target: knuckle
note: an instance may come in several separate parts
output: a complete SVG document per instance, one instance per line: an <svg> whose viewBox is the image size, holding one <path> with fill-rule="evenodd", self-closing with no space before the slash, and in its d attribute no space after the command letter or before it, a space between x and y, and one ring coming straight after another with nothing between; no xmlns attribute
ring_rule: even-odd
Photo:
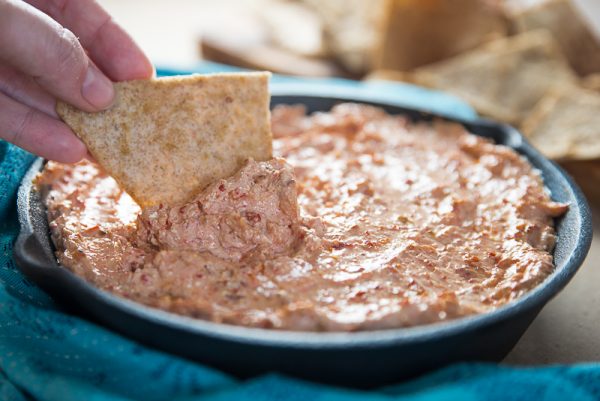
<svg viewBox="0 0 600 401"><path fill-rule="evenodd" d="M26 112L20 120L17 125L13 133L12 138L8 139L8 141L18 146L22 146L26 140L27 134L30 130L35 116L35 111L29 107Z"/></svg>
<svg viewBox="0 0 600 401"><path fill-rule="evenodd" d="M62 15L64 14L68 4L68 0L46 0L48 8L52 11L51 12L50 14L54 16L58 15Z"/></svg>
<svg viewBox="0 0 600 401"><path fill-rule="evenodd" d="M61 27L52 44L51 47L55 60L55 65L52 67L56 77L64 78L68 74L76 74L77 78L81 74L84 69L86 64L85 59L85 55L76 36L69 30L63 27Z"/></svg>

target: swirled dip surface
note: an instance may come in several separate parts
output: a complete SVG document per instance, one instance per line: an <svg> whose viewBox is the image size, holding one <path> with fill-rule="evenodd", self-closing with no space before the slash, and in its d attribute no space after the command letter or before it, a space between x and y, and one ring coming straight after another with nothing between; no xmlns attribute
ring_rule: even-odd
<svg viewBox="0 0 600 401"><path fill-rule="evenodd" d="M443 122L416 124L368 106L343 103L330 112L307 116L300 107L281 107L273 111L274 150L279 158L260 163L250 160L235 176L212 184L186 204L141 209L95 164L85 162L72 166L48 163L39 180L47 204L52 236L60 263L99 287L136 301L181 314L232 324L294 330L335 331L377 329L425 324L492 310L525 294L553 271L552 250L556 241L552 218L563 214L568 206L552 202L540 178L527 161L512 150L466 132L462 126Z"/></svg>

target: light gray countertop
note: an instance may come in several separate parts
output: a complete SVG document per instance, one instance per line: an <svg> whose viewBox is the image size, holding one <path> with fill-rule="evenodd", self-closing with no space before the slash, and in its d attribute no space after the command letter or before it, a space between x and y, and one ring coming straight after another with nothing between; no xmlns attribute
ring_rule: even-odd
<svg viewBox="0 0 600 401"><path fill-rule="evenodd" d="M505 359L506 363L527 365L540 364L571 363L589 361L600 361L600 207L593 209L594 238L587 258L578 272L565 289L544 308L526 332L517 345Z"/></svg>

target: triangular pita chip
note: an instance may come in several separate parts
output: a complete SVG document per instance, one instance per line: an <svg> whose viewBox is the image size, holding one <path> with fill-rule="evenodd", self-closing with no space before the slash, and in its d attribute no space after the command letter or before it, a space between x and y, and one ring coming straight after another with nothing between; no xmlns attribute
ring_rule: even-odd
<svg viewBox="0 0 600 401"><path fill-rule="evenodd" d="M533 7L525 7L512 15L513 22L517 30L521 32L537 29L548 29L556 39L566 57L576 72L582 75L600 71L600 40L596 38L592 30L579 11L572 0L548 0L541 2L537 2Z"/></svg>
<svg viewBox="0 0 600 401"><path fill-rule="evenodd" d="M58 114L84 142L95 159L142 206L185 202L213 181L233 175L249 157L260 161L272 158L268 84L269 73L236 73L226 74L194 75L115 83L116 101L110 109L97 113L86 113L61 102L57 106Z"/></svg>
<svg viewBox="0 0 600 401"><path fill-rule="evenodd" d="M326 52L343 66L352 75L361 75L372 68L374 50L382 39L384 22L389 6L389 0L306 0L299 1L315 12L322 22L323 38Z"/></svg>
<svg viewBox="0 0 600 401"><path fill-rule="evenodd" d="M472 0L390 0L383 27L384 35L379 47L375 51L375 68L382 69L406 71L451 57L472 49L484 42L506 36L508 25L499 8L490 1Z"/></svg>
<svg viewBox="0 0 600 401"><path fill-rule="evenodd" d="M447 60L416 69L411 76L411 82L448 91L470 102L481 114L509 123L518 124L529 112L553 85L570 85L576 81L575 75L566 61L553 37L547 31L541 30L521 34L516 36L496 40L471 51Z"/></svg>
<svg viewBox="0 0 600 401"><path fill-rule="evenodd" d="M550 158L562 160L587 160L600 158L600 93L584 89L573 87L551 92L539 103L528 119L524 121L522 129L527 138L543 153Z"/></svg>

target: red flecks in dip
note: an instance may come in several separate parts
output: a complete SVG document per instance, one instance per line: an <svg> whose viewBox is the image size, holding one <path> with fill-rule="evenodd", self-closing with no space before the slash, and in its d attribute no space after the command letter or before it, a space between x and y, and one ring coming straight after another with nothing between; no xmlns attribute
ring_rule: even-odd
<svg viewBox="0 0 600 401"><path fill-rule="evenodd" d="M71 166L48 163L38 182L44 190L52 234L60 263L101 288L142 303L178 313L230 324L293 330L338 331L378 329L425 324L490 311L525 294L553 271L552 255L555 239L552 218L562 215L568 207L551 201L536 170L514 151L467 132L462 126L445 122L415 123L365 105L341 104L328 113L318 113L309 117L298 107L279 107L273 111L274 150L278 158L263 163L250 160L234 177L214 183L186 204L141 209L96 165L86 162Z"/></svg>

